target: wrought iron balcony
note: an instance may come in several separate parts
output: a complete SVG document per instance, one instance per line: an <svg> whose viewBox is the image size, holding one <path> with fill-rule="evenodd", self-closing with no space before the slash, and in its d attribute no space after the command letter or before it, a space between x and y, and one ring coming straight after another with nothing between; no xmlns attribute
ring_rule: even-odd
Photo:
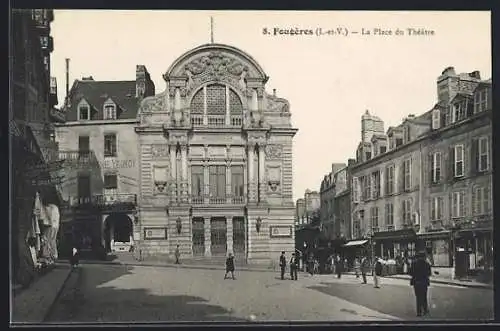
<svg viewBox="0 0 500 331"><path fill-rule="evenodd" d="M246 199L247 198L243 196L227 195L226 197L222 196L223 197L200 196L191 196L191 203L194 205L240 205L245 204Z"/></svg>
<svg viewBox="0 0 500 331"><path fill-rule="evenodd" d="M137 205L137 194L125 193L123 194L99 194L91 196L85 197L75 197L70 199L70 206L74 208L98 208L100 209L118 211L115 209L120 209L121 211L125 211L134 209Z"/></svg>
<svg viewBox="0 0 500 331"><path fill-rule="evenodd" d="M74 165L83 166L98 166L99 164L98 160L93 151L71 150L62 150L64 151L59 151L58 156L58 161L65 161L64 164L69 165L76 166Z"/></svg>

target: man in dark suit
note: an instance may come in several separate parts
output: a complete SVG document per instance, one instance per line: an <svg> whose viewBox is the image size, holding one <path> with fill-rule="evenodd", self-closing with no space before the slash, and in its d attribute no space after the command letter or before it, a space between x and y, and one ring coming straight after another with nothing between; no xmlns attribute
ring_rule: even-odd
<svg viewBox="0 0 500 331"><path fill-rule="evenodd" d="M411 279L410 283L414 288L416 298L417 312L417 316L427 315L429 312L428 308L427 295L428 286L430 285L431 268L430 264L426 261L425 252L420 252L416 254L416 255L414 260L411 265L410 270Z"/></svg>
<svg viewBox="0 0 500 331"><path fill-rule="evenodd" d="M290 262L290 267L291 279L294 280L298 280L298 271L297 273L298 265L298 261L294 252L292 255Z"/></svg>
<svg viewBox="0 0 500 331"><path fill-rule="evenodd" d="M281 280L284 280L284 276L286 268L286 262L285 251L282 251L282 253L280 257L280 263L279 263L281 270Z"/></svg>

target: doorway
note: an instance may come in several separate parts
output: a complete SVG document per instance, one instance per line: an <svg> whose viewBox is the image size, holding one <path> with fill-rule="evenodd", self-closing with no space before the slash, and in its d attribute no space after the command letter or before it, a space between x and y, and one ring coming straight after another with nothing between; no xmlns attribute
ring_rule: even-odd
<svg viewBox="0 0 500 331"><path fill-rule="evenodd" d="M104 244L106 252L119 251L129 251L133 243L132 235L133 233L133 224L131 219L126 214L122 213L116 213L108 216L105 221L104 232Z"/></svg>
<svg viewBox="0 0 500 331"><path fill-rule="evenodd" d="M211 256L225 256L227 251L227 222L225 217L212 217L211 220Z"/></svg>

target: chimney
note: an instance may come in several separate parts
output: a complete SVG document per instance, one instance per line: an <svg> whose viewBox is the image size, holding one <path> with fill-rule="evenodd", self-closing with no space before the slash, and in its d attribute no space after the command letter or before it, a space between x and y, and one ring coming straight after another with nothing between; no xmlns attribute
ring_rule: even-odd
<svg viewBox="0 0 500 331"><path fill-rule="evenodd" d="M70 59L68 58L65 59L66 63L66 97L68 96L69 92L69 65Z"/></svg>
<svg viewBox="0 0 500 331"><path fill-rule="evenodd" d="M273 89L273 96L276 97L276 89Z"/></svg>
<svg viewBox="0 0 500 331"><path fill-rule="evenodd" d="M476 70L469 74L469 76L476 79L480 79L480 72Z"/></svg>

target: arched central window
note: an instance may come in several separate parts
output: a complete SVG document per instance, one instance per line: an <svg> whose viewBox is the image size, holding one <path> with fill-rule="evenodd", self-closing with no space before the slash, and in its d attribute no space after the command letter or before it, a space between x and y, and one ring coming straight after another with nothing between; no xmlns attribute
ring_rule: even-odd
<svg viewBox="0 0 500 331"><path fill-rule="evenodd" d="M242 121L243 105L240 98L232 89L225 85L219 84L210 84L199 90L192 98L190 108L192 116L192 121L193 125L202 125L206 123L210 126L222 126L226 125L235 126L242 126ZM206 122L202 120L206 113L207 118ZM226 118L229 118L229 123L226 123Z"/></svg>

